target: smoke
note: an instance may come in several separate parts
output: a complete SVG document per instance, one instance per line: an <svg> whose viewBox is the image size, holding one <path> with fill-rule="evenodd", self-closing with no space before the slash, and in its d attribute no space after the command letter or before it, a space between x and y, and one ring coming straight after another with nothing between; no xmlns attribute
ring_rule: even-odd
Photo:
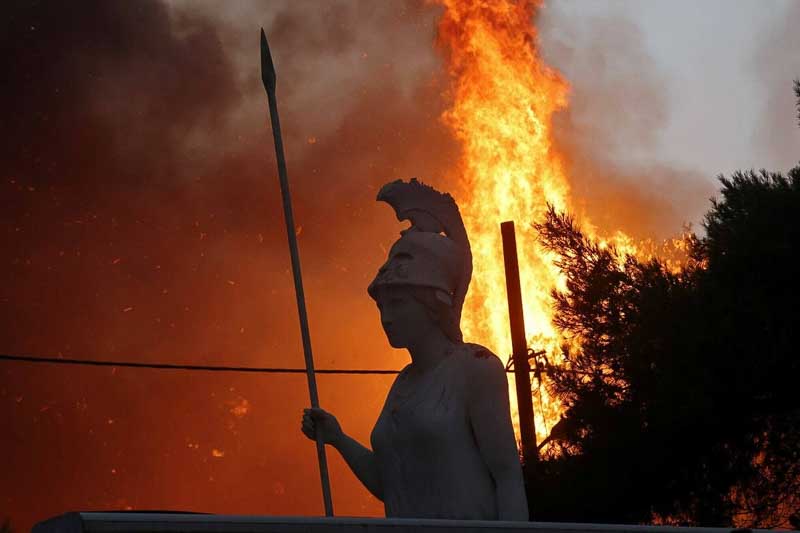
<svg viewBox="0 0 800 533"><path fill-rule="evenodd" d="M665 238L678 234L686 223L699 220L713 192L708 180L695 171L659 161L652 156L657 151L660 134L670 117L667 81L647 52L645 37L639 28L620 11L601 16L566 17L558 12L558 5L551 5L539 18L544 57L548 63L557 67L569 81L572 88L569 107L554 119L556 149L564 156L572 186L572 196L579 214L587 217L606 235L620 229L637 238Z"/></svg>
<svg viewBox="0 0 800 533"><path fill-rule="evenodd" d="M3 83L4 125L8 142L4 143L3 160L11 175L24 173L32 184L77 183L92 187L98 183L153 183L166 176L175 175L181 162L175 160L195 131L218 129L220 119L239 96L232 78L232 66L226 58L212 27L204 19L188 16L172 19L164 6L149 0L135 4L88 3L80 9L67 5L11 2L4 5L3 67L11 83Z"/></svg>
<svg viewBox="0 0 800 533"><path fill-rule="evenodd" d="M373 3L238 3L220 14L216 3L142 1L138 2L31 3L9 2L0 7L4 107L0 207L3 226L0 300L6 308L0 327L1 352L88 358L268 366L303 366L292 280L264 93L259 74L258 29L265 26L278 69L278 90L317 367L402 367L403 355L389 350L365 289L399 229L389 208L374 201L379 186L392 179L416 176L435 183L456 158L456 145L438 119L442 111L440 65L433 48L435 11L418 3ZM66 510L142 508L285 514L320 513L321 505L313 447L299 432L300 413L308 401L304 376L215 374L29 365L0 362L0 452L7 460L0 492L0 515L10 514L17 529ZM391 380L384 377L319 377L321 404L337 414L348 431L365 443ZM339 458L330 456L335 504L341 514L379 514L382 507L359 486Z"/></svg>
<svg viewBox="0 0 800 533"><path fill-rule="evenodd" d="M800 34L797 30L797 22L800 18L800 5L796 2L787 2L782 16L776 17L777 23L764 38L754 55L752 67L756 78L764 91L760 116L753 137L753 143L762 155L764 162L764 167L776 170L786 171L797 165L800 160L800 128L797 127L796 102L792 87L793 79L800 77Z"/></svg>
<svg viewBox="0 0 800 533"><path fill-rule="evenodd" d="M366 288L399 229L389 208L374 201L379 186L389 180L416 176L437 186L458 160L458 147L440 120L446 78L433 44L438 10L421 2L237 2L224 5L208 0L109 2L96 0L78 4L5 2L0 8L3 82L0 199L2 274L0 352L72 357L261 366L302 366L292 280L264 93L259 74L258 29L266 28L277 68L279 100L317 367L400 368L404 355L388 349ZM0 364L0 454L9 459L0 490L0 516L8 512L18 530L62 511L84 509L161 508L233 513L309 514L322 512L313 447L299 433L300 410L308 403L304 376L214 374ZM648 156L669 113L662 79L650 63L640 35L625 21L600 19L552 28L542 15L546 58L573 82L572 107L557 119L558 149L564 153L579 206L603 230L623 229L636 236L669 236L704 209L710 193L692 173L653 161ZM338 415L346 430L365 443L381 406L390 377L319 377L321 404ZM338 514L381 514L381 508L331 453L334 502Z"/></svg>

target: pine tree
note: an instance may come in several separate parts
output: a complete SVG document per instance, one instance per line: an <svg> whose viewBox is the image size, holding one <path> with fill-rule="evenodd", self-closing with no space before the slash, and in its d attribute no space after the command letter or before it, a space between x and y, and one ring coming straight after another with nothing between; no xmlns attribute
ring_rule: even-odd
<svg viewBox="0 0 800 533"><path fill-rule="evenodd" d="M551 209L543 223L536 225L544 245L560 257L558 266L566 276L566 292L554 294L557 326L580 343L566 343L563 366L548 367L549 389L565 406L564 418L557 426L541 467L529 486L533 487L531 504L539 520L642 523L654 520L683 525L790 527L800 514L800 398L796 393L800 364L800 306L796 300L800 290L800 170L799 166L785 175L766 172L737 172L721 181L723 190L705 218L705 237L690 239L692 262L678 275L657 260L643 261L623 256L612 247L601 247L582 234L572 219Z"/></svg>

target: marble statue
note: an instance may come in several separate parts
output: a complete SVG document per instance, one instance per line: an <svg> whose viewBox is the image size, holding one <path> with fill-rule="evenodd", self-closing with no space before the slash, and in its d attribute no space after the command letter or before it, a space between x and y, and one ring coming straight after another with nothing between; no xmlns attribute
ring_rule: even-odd
<svg viewBox="0 0 800 533"><path fill-rule="evenodd" d="M472 270L470 246L458 209L453 198L413 179L409 182L397 181L384 185L377 198L393 206L398 219L413 223L392 246L388 258L367 290L376 303L389 345L407 350L412 360L395 379L371 435L371 450L347 435L333 415L321 409L305 409L302 421L302 432L313 441L320 431L324 442L338 450L356 476L374 496L383 501L386 517L500 520L528 520L529 516L520 462L510 415L507 383L503 363L484 346L463 342L459 320Z"/></svg>

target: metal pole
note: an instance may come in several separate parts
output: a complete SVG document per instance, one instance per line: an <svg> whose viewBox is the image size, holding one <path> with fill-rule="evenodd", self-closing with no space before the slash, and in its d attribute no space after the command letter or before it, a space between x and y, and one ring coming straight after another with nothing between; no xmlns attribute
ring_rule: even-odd
<svg viewBox="0 0 800 533"><path fill-rule="evenodd" d="M519 419L519 424L522 443L523 462L526 470L530 470L538 460L538 448L537 450L530 377L530 368L524 322L517 251L514 225L513 221L501 222L501 224L508 304L513 353L514 371Z"/></svg>
<svg viewBox="0 0 800 533"><path fill-rule="evenodd" d="M276 77L273 62L266 37L262 27L261 34L261 54L262 80L268 96L272 129L273 133L284 212L291 259L305 360L307 377L311 406L315 408L319 406L310 336L302 280L299 255L285 160L275 91ZM320 432L317 432L316 447L326 516L333 516L333 509L325 449Z"/></svg>

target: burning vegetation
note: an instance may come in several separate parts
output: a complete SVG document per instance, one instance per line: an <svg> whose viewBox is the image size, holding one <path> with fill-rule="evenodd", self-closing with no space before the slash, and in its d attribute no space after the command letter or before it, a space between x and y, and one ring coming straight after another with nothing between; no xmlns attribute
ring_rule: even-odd
<svg viewBox="0 0 800 533"><path fill-rule="evenodd" d="M541 7L541 1L499 2L442 1L445 10L438 24L438 44L443 51L451 83L447 95L451 103L442 118L461 144L461 157L452 177L472 244L475 270L462 322L466 337L491 347L504 357L511 353L506 296L501 289L505 283L499 222L506 220L516 221L525 322L531 348L551 364L559 364L564 342L577 343L577 336L567 340L556 325L551 292L566 290L564 273L558 266L558 255L544 246L531 222L544 220L550 206L558 212L576 211L568 176L554 138L553 116L568 106L569 84L555 69L546 64L539 53L537 29L532 23ZM595 240L620 252L621 263L628 254L644 257L658 256L669 260L670 268L678 272L687 258L684 237L659 243L649 240L637 242L620 228L602 236L588 217L581 218L581 227ZM563 409L541 384L541 373L534 376L537 400L535 412L538 441L546 440ZM515 388L510 384L512 407L516 419Z"/></svg>
<svg viewBox="0 0 800 533"><path fill-rule="evenodd" d="M791 301L777 294L796 284L786 270L799 246L797 231L769 230L797 204L798 168L785 177L775 174L739 174L723 182L723 197L706 216L706 237L699 238L690 231L660 244L630 237L621 228L601 233L586 215L578 223L566 213L576 212L568 175L552 131L554 115L568 106L569 83L541 59L533 24L541 2L471 2L442 0L445 10L438 27L438 42L445 54L450 81L450 106L442 117L463 148L457 169L459 197L472 244L475 268L463 319L465 335L505 355L511 352L504 284L499 221L521 221L518 242L526 332L536 361L534 379L536 427L545 458L530 483L530 507L539 520L569 520L789 526L800 520L800 473L798 403L779 392L793 387L773 377L799 364L789 344L782 344L792 326L785 315L798 316ZM769 257L781 284L762 282L758 257ZM757 326L747 316L766 324L767 346L744 332ZM773 233L766 248L757 241L769 238L748 225ZM747 290L739 285L746 278L752 280ZM741 266L752 261L749 272Z"/></svg>
<svg viewBox="0 0 800 533"><path fill-rule="evenodd" d="M459 179L458 196L473 249L474 274L463 318L465 337L487 345L503 357L511 353L506 296L502 289L505 283L499 223L505 220L522 221L518 232L521 287L524 304L525 325L533 346L555 355L559 349L560 337L554 326L550 292L556 288L564 289L563 278L554 263L555 257L542 248L531 226L523 222L541 218L550 203L562 211L569 206L569 184L553 146L552 115L567 104L568 85L554 70L545 65L537 53L535 28L530 24L539 2L491 3L444 1L445 10L439 25L438 42L444 51L451 80L450 96L452 104L443 117L462 146L461 161L453 172ZM556 421L560 408L543 392L535 427L541 430L539 438L546 438L548 427ZM511 386L512 410L516 419L516 400Z"/></svg>
<svg viewBox="0 0 800 533"><path fill-rule="evenodd" d="M475 270L462 321L465 336L506 357L510 352L499 222L516 220L526 331L546 373L534 375L536 427L544 455L530 489L531 507L537 519L797 526L800 435L797 398L797 259L800 174L740 173L723 182L723 195L706 217L705 236L649 241L615 217L616 209L602 223L586 214L578 184L587 166L570 165L554 121L570 112L570 82L541 58L535 24L542 3L439 0L439 13L410 2L397 12L388 7L289 7L275 15L269 32L287 79L287 137L304 263L315 346L322 367L398 367L403 358L387 349L364 286L387 250L364 246L392 233L373 197L387 177L430 176L457 198L471 239ZM240 29L217 25L201 14L153 0L134 3L85 2L81 15L73 5L7 3L4 68L14 82L3 86L3 99L17 111L6 116L0 220L5 228L2 301L9 310L1 329L4 352L173 362L182 358L259 366L299 366L294 303L274 180L262 110L249 102L262 88L248 85L255 64L252 19ZM1 494L19 528L68 508L166 508L245 513L304 514L317 512L314 456L289 429L307 402L302 380L179 374L21 367L8 364L1 369L0 412L12 426L0 449L11 460ZM383 377L321 379L322 404L341 413L356 435L368 436L389 381ZM338 464L332 462L333 493L342 514L380 514L380 508ZM417 62L398 70L381 47L402 50ZM612 189L616 204L651 209L639 196ZM445 64L441 73L428 39L434 33ZM354 69L346 75L319 67L325 62ZM54 480L69 480L74 490L64 491Z"/></svg>

